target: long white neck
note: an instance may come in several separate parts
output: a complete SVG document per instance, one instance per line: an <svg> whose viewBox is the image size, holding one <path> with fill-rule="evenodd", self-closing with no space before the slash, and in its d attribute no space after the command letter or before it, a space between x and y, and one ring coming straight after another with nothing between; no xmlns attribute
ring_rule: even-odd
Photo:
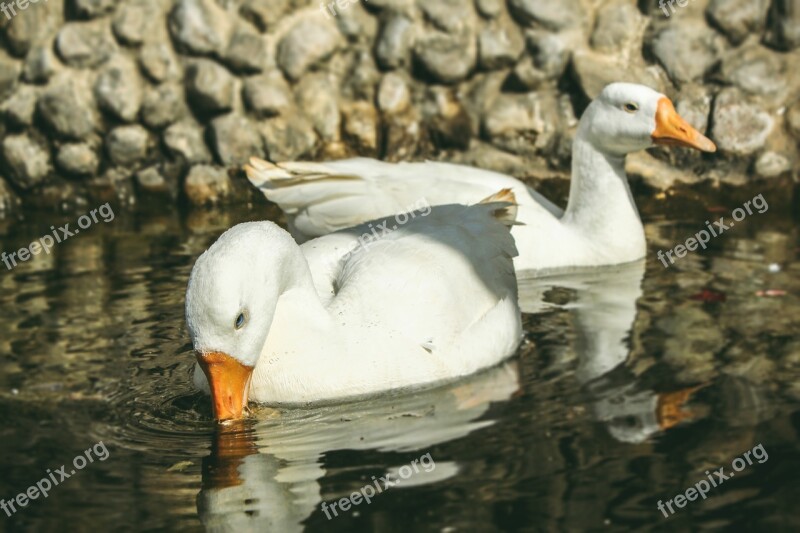
<svg viewBox="0 0 800 533"><path fill-rule="evenodd" d="M330 354L336 350L337 328L330 314L323 304L315 287L308 263L300 248L295 245L287 252L287 256L282 263L282 287L276 305L274 316L265 348L263 352L300 351L316 354Z"/></svg>
<svg viewBox="0 0 800 533"><path fill-rule="evenodd" d="M331 377L329 370L344 359L346 348L341 329L323 304L315 288L307 260L298 246L294 245L281 257L280 290L275 306L274 316L269 327L269 333L256 366L251 386L251 398L272 399L303 395L297 393L308 387L314 389L324 388L322 383Z"/></svg>
<svg viewBox="0 0 800 533"><path fill-rule="evenodd" d="M617 256L623 255L625 260L633 260L643 256L646 247L642 224L630 190L625 171L625 156L604 153L594 146L590 139L589 129L583 123L579 128L573 143L572 174L569 200L562 222L587 238L595 249L601 249Z"/></svg>

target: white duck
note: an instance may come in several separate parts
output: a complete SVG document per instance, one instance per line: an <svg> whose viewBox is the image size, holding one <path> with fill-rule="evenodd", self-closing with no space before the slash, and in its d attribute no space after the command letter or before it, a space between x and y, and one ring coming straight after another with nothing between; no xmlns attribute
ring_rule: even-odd
<svg viewBox="0 0 800 533"><path fill-rule="evenodd" d="M457 378L493 365L513 354L521 338L521 321L512 259L517 252L508 227L514 222L515 208L495 200L513 201L513 196L504 191L475 206L448 205L415 213L395 229L363 245L365 234L374 235L372 224L322 237L298 246L289 234L271 222L244 223L227 231L195 263L186 294L186 319L198 361L193 378L197 387L210 392L217 420L240 418L248 400L272 404L295 404L355 396Z"/></svg>
<svg viewBox="0 0 800 533"><path fill-rule="evenodd" d="M615 83L606 87L588 107L582 117L573 143L572 180L567 209L563 210L518 180L498 173L465 166L433 162L392 164L361 158L320 164L295 162L276 165L254 158L246 169L250 181L287 214L293 234L299 241L402 211L422 198L432 205L456 203L471 204L502 188L512 189L519 203L518 224L512 231L521 253L515 262L517 271L619 264L643 258L646 250L644 231L625 175L625 155L657 144L684 146L714 153L716 146L677 114L672 103L666 96L642 85Z"/></svg>

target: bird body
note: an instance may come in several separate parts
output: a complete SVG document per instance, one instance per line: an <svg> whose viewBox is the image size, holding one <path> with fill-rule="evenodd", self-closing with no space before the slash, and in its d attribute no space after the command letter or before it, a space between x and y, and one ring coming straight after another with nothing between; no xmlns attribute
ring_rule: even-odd
<svg viewBox="0 0 800 533"><path fill-rule="evenodd" d="M513 223L513 208L507 203L494 202L472 206L446 205L417 212L404 224L376 239L369 224L315 239L298 246L287 232L270 222L245 223L229 230L196 262L187 291L186 315L198 361L194 379L197 386L212 393L217 412L229 415L247 399L272 404L294 404L330 400L449 380L489 367L513 354L521 338L521 323L512 258L517 254L508 226ZM373 236L365 245L364 234Z"/></svg>
<svg viewBox="0 0 800 533"><path fill-rule="evenodd" d="M394 164L363 158L321 163L292 162L275 164L254 158L246 169L250 181L287 214L293 235L300 240L325 234L369 220L391 215L422 199L433 205L457 203L472 204L501 188L509 188L518 202L518 224L512 230L520 252L515 261L517 271L540 271L572 267L589 267L625 263L642 258L646 250L644 231L625 173L625 155L658 144L689 146L704 151L715 151L715 145L682 119L666 96L641 85L619 83L608 86L583 114L573 142L572 177L568 206L564 210L515 178L491 171L455 164L428 162Z"/></svg>

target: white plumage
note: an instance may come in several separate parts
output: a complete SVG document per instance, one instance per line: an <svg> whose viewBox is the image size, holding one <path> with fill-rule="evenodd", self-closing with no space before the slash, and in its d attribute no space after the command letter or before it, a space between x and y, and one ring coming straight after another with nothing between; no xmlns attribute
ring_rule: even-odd
<svg viewBox="0 0 800 533"><path fill-rule="evenodd" d="M300 240L322 235L366 221L398 213L424 198L431 205L458 203L469 205L502 188L511 188L519 203L518 225L512 230L521 254L514 262L518 271L594 266L623 263L643 258L646 246L643 228L629 188L624 168L625 154L650 147L655 143L689 146L706 151L714 151L714 145L680 118L665 95L640 85L618 83L608 86L584 113L573 143L572 182L568 206L563 210L517 179L494 172L453 164L428 162L392 164L364 158L322 163L293 162L274 164L254 158L246 169L250 181L287 214L293 235Z"/></svg>
<svg viewBox="0 0 800 533"><path fill-rule="evenodd" d="M286 232L270 222L247 223L231 228L197 261L187 289L186 316L195 349L200 354L223 353L254 369L248 399L273 404L310 402L365 394L456 378L493 365L513 354L522 336L513 263L516 250L509 228L515 211L506 202L470 206L450 205L417 211L404 225L390 218L390 231L362 246L360 239L378 224L349 229L297 245ZM208 391L208 381L198 366L195 373L195 384ZM246 316L246 325L237 331L235 326L239 314Z"/></svg>

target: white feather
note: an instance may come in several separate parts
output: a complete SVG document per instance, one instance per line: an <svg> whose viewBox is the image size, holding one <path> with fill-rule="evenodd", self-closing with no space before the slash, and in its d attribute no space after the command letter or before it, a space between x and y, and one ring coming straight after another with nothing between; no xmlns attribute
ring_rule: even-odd
<svg viewBox="0 0 800 533"><path fill-rule="evenodd" d="M474 206L447 205L419 212L398 228L361 247L360 240L376 223L335 233L297 246L288 234L270 222L242 224L229 230L196 262L187 291L187 319L195 350L225 353L254 368L249 399L269 403L303 403L359 395L458 378L493 365L513 354L522 336L512 258L517 254L507 223L497 213L508 204L483 204ZM243 330L235 331L234 322L243 309L249 318Z"/></svg>

